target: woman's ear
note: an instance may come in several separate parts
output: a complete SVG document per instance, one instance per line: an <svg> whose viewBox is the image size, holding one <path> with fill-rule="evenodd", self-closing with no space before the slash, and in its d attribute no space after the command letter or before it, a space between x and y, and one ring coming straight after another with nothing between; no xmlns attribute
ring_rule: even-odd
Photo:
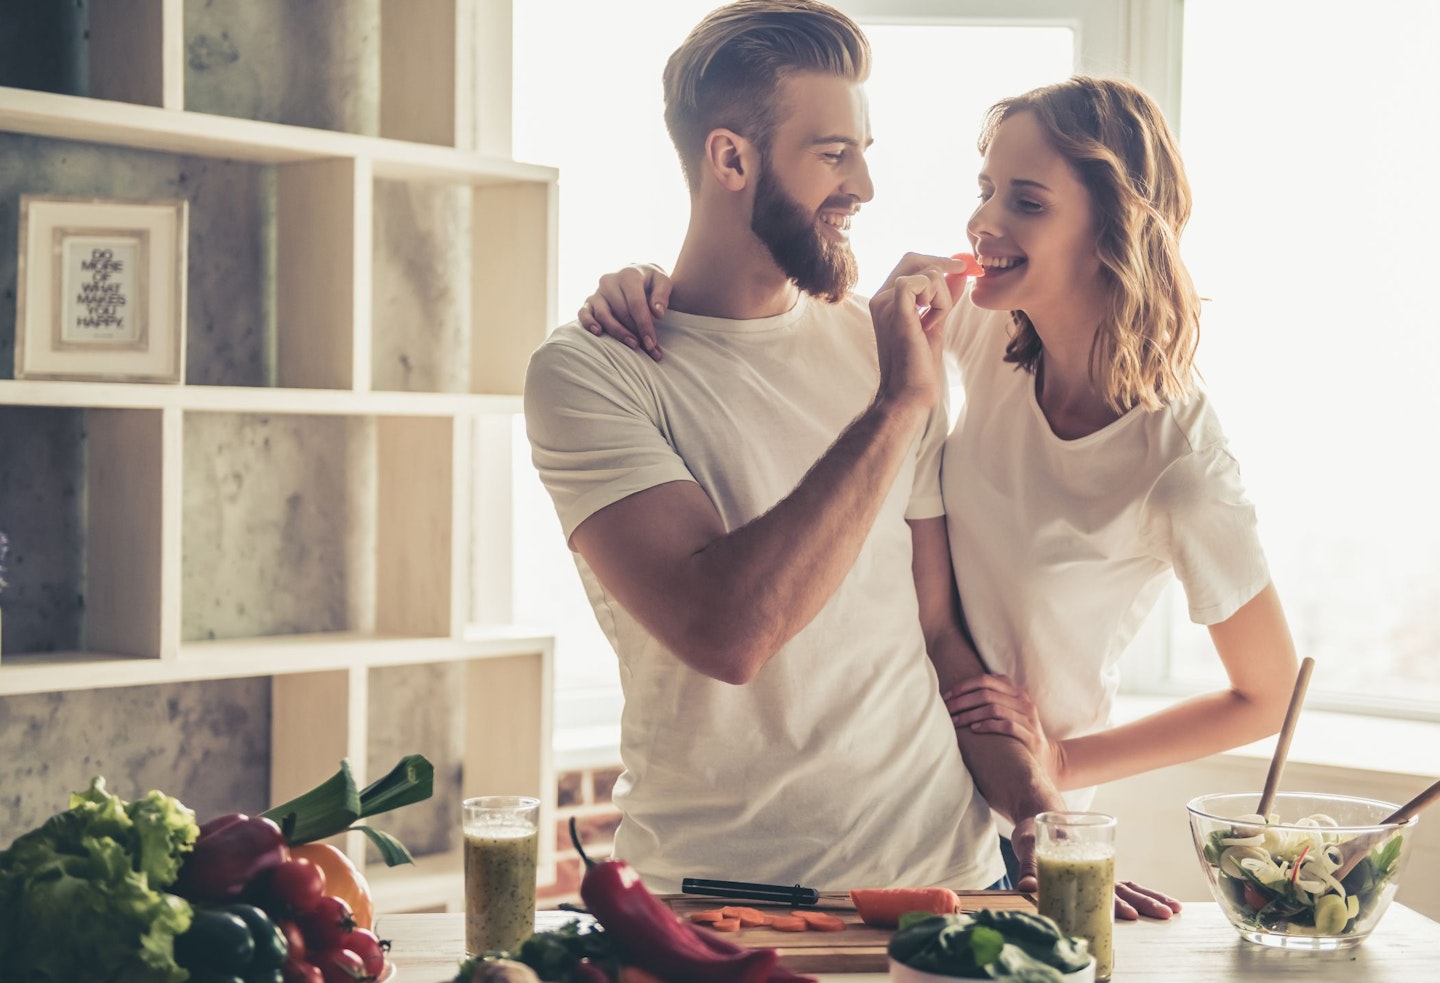
<svg viewBox="0 0 1440 983"><path fill-rule="evenodd" d="M705 165L717 182L726 190L737 191L743 190L758 167L758 156L753 145L750 141L729 129L717 128L708 135L705 144Z"/></svg>

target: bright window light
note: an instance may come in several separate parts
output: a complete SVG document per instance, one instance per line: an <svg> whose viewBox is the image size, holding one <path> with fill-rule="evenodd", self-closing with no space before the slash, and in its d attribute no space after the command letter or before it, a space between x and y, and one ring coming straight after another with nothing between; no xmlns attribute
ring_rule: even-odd
<svg viewBox="0 0 1440 983"><path fill-rule="evenodd" d="M1440 714L1440 512L1435 505L1434 423L1440 403L1432 376L1440 359L1440 321L1431 287L1440 202L1434 167L1440 142L1433 115L1440 100L1440 63L1435 56L1440 6L1400 0L1370 0L1360 16L1333 16L1308 0L1207 0L1185 5L1181 137L1197 205L1184 248L1206 303L1199 362L1259 513L1262 539L1301 654L1317 659L1310 700L1431 715ZM1179 681L1214 682L1220 666L1204 632L1187 625L1179 614L1170 674Z"/></svg>

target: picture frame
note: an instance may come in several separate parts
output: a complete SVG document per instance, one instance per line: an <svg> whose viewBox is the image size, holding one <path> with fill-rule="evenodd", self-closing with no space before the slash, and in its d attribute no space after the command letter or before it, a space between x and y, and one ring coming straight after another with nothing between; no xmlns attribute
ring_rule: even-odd
<svg viewBox="0 0 1440 983"><path fill-rule="evenodd" d="M25 195L20 196L15 363L15 379L181 383L184 371L188 202L182 199L131 201Z"/></svg>

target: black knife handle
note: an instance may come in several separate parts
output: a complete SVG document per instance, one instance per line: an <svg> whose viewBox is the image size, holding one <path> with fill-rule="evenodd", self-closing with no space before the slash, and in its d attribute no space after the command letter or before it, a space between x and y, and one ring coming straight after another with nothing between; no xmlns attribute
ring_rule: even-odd
<svg viewBox="0 0 1440 983"><path fill-rule="evenodd" d="M683 878L682 883L682 893L743 899L796 906L813 906L819 902L819 893L816 889L803 887L798 884L791 886L770 884L694 878Z"/></svg>

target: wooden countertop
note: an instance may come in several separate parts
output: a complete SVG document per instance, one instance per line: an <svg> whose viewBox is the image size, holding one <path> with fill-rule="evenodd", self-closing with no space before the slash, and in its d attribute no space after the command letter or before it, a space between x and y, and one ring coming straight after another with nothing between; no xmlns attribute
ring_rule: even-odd
<svg viewBox="0 0 1440 983"><path fill-rule="evenodd" d="M1271 949L1242 941L1213 902L1188 902L1183 913L1167 922L1118 923L1115 934L1115 983L1214 983L1227 980L1236 983L1400 983L1435 980L1440 969L1440 924L1402 905L1394 903L1372 936L1357 948L1331 952L1305 952ZM391 941L395 983L445 983L453 978L463 954L463 914L459 913L383 915L377 920L378 935ZM822 983L886 983L886 973L819 974ZM540 912L537 921L542 923L561 913Z"/></svg>

